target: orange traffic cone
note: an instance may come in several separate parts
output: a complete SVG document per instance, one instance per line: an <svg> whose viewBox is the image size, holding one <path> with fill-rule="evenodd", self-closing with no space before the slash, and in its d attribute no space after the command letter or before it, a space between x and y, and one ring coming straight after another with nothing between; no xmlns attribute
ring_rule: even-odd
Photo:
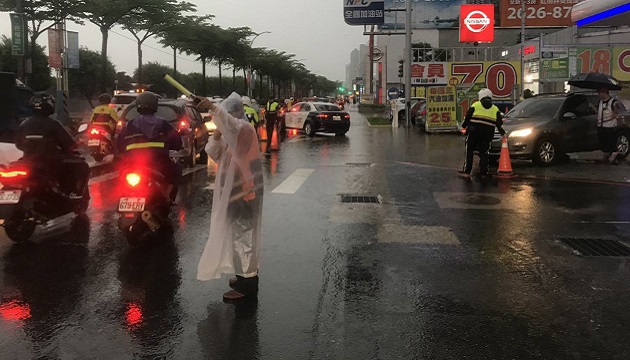
<svg viewBox="0 0 630 360"><path fill-rule="evenodd" d="M259 125L258 128L259 141L267 141L267 136L265 126L261 125Z"/></svg>
<svg viewBox="0 0 630 360"><path fill-rule="evenodd" d="M274 127L272 135L271 147L270 150L275 151L279 150L278 137L277 131L277 127Z"/></svg>
<svg viewBox="0 0 630 360"><path fill-rule="evenodd" d="M502 138L502 144L499 162L499 165L496 177L500 179L511 179L517 177L513 173L511 163L508 146L507 138Z"/></svg>

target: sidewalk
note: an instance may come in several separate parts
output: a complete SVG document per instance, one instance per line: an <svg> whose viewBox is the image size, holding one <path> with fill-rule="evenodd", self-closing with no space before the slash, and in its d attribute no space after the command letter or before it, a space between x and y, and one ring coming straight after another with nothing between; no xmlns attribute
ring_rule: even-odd
<svg viewBox="0 0 630 360"><path fill-rule="evenodd" d="M465 145L463 136L455 133L446 133L429 134L416 127L409 129L401 126L397 130L389 127L367 127L367 120L365 116L354 109L350 109L354 125L364 122L370 133L374 145L378 144L379 140L385 142L393 141L396 145L396 151L392 154L387 154L391 161L409 162L440 167L452 168L454 171L460 169L464 160ZM626 160L621 161L619 165L611 165L600 163L603 154L599 151L586 153L574 153L569 155L570 161L545 168L537 166L529 161L519 160L512 160L513 171L518 175L528 177L625 183L630 183L630 162Z"/></svg>

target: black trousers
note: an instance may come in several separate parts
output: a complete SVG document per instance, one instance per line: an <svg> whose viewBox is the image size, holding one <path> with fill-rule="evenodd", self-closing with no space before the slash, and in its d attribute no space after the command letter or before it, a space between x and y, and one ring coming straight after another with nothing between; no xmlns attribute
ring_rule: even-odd
<svg viewBox="0 0 630 360"><path fill-rule="evenodd" d="M276 124L277 119L277 115L274 113L272 114L266 114L266 123L267 143L267 148L266 148L268 151L271 147L273 132L274 127Z"/></svg>
<svg viewBox="0 0 630 360"><path fill-rule="evenodd" d="M494 134L494 128L487 126L480 126L474 127L470 126L468 130L468 134L466 142L466 159L463 170L470 174L472 170L474 158L474 151L478 151L480 159L480 173L485 176L488 172L488 153Z"/></svg>
<svg viewBox="0 0 630 360"><path fill-rule="evenodd" d="M597 127L598 138L602 151L606 153L612 153L617 151L617 146L616 142L617 140L615 134L615 129L613 128Z"/></svg>

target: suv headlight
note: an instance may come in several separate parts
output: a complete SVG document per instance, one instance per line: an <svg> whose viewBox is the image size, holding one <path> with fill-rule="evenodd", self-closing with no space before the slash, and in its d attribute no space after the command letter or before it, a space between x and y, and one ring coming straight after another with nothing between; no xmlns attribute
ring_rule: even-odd
<svg viewBox="0 0 630 360"><path fill-rule="evenodd" d="M526 137L532 134L533 133L533 129L531 128L527 128L525 129L517 130L510 133L509 136L510 138L517 137Z"/></svg>

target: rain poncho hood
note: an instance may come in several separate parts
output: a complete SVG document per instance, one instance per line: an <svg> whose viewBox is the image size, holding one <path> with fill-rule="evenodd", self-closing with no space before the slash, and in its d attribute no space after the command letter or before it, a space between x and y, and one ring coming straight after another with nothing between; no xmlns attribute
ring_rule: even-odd
<svg viewBox="0 0 630 360"><path fill-rule="evenodd" d="M209 237L198 266L198 280L218 279L223 274L234 274L245 277L257 276L260 253L263 188L263 179L259 145L255 129L245 118L241 97L233 92L213 114L215 123L222 136L218 141L211 137L205 149L207 154L218 164L214 190Z"/></svg>

